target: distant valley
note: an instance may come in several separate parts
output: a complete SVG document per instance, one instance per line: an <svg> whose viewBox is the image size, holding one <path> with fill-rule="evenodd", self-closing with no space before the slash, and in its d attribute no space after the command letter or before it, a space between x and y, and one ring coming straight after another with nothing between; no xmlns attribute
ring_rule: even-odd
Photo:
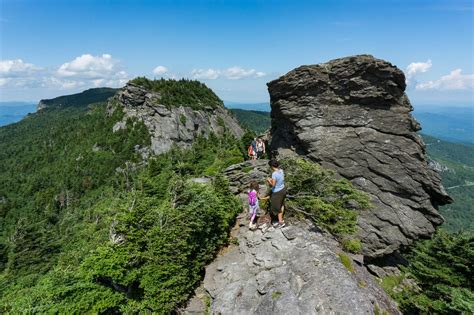
<svg viewBox="0 0 474 315"><path fill-rule="evenodd" d="M0 102L0 126L2 126L17 122L19 121L29 113L35 112L37 104L18 102Z"/></svg>

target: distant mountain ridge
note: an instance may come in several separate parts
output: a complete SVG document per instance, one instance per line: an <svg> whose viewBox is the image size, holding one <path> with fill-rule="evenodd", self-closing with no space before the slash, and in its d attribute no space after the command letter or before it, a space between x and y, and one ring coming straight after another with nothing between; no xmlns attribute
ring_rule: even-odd
<svg viewBox="0 0 474 315"><path fill-rule="evenodd" d="M422 132L448 141L466 144L470 145L474 145L474 109L470 107L431 106L415 106L414 112L413 114L422 126Z"/></svg>
<svg viewBox="0 0 474 315"><path fill-rule="evenodd" d="M102 102L111 97L119 90L117 89L104 87L102 88L92 88L79 93L69 95L61 96L51 99L42 99L38 104L37 110L41 110L53 108L66 107L84 106L84 104L90 104L98 102Z"/></svg>
<svg viewBox="0 0 474 315"><path fill-rule="evenodd" d="M270 110L270 105L268 102L254 103L243 103L228 101L224 101L225 106L230 109L240 109L247 110L260 111L269 112Z"/></svg>

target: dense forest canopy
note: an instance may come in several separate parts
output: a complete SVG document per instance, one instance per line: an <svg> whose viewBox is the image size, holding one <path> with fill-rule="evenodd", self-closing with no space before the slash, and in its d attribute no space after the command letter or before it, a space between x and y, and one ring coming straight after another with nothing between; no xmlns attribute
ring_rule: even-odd
<svg viewBox="0 0 474 315"><path fill-rule="evenodd" d="M147 90L160 93L161 98L160 103L167 106L188 106L197 110L203 109L206 107L212 108L223 107L224 105L222 100L210 89L202 82L194 80L183 79L177 80L160 78L162 79L151 80L145 77L138 77L130 81L132 83L141 86Z"/></svg>
<svg viewBox="0 0 474 315"><path fill-rule="evenodd" d="M186 302L201 278L203 269L228 240L228 233L241 206L229 190L227 180L219 174L225 167L245 160L245 146L256 135L249 130L240 140L227 133L219 137L197 138L188 150L174 148L168 153L146 160L140 150L150 144L150 137L144 124L137 120L127 119L127 128L112 133L112 128L124 115L119 107L111 116L107 113L105 101L111 92L99 90L86 97L83 93L54 99L58 105L27 117L19 123L0 128L0 313L57 313L114 312L127 313L152 312L168 314ZM403 312L448 313L474 312L473 269L474 237L466 233L449 234L439 231L432 239L420 242L405 254L410 263L403 269L401 275L383 279L382 285L399 303ZM360 252L360 243L355 237L357 213L345 207L347 199L357 200L364 207L370 206L364 194L359 193L345 180L321 180L333 174L306 160L285 160L283 164L292 188L290 194L304 197L289 199L289 207L305 212L315 223L341 239L346 250ZM472 215L468 211L472 193L465 184L472 180L471 147L454 147L450 144L424 135L430 157L452 170L441 173L446 187L459 186L465 190L449 190L455 200L449 215L444 211L447 222L444 229L453 231L463 228L472 232ZM240 118L250 127L268 128L268 114L237 111ZM163 93L163 83L171 92L179 85L200 86L194 81L180 81L146 80L147 88ZM192 178L206 176L209 184L196 183ZM417 286L404 286L404 279L413 279ZM181 104L181 97L169 97L175 106ZM193 94L190 99L206 99ZM184 90L171 95L187 94Z"/></svg>
<svg viewBox="0 0 474 315"><path fill-rule="evenodd" d="M4 313L133 312L152 310L159 313L168 313L186 300L201 277L202 268L211 260L217 250L227 241L229 229L239 208L237 201L227 189L226 181L218 175L221 169L244 160L240 141L227 134L221 137L197 138L192 148L185 150L174 148L168 153L144 162L140 149L150 144L150 138L144 123L129 119L125 129L112 132L113 124L123 119L123 111L117 110L109 117L105 103L87 104L75 99L75 106L54 108L31 115L18 123L0 128L0 286L0 312ZM195 183L189 179L197 176L210 176L213 181L206 185Z"/></svg>
<svg viewBox="0 0 474 315"><path fill-rule="evenodd" d="M82 106L98 102L102 102L113 96L119 89L107 88L92 88L79 93L70 95L62 96L57 97L52 99L41 100L40 102L47 108L69 107Z"/></svg>

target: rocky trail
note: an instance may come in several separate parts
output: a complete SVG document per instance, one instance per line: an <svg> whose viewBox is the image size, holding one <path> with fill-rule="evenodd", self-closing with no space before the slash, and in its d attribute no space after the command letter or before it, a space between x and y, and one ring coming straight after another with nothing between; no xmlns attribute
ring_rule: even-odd
<svg viewBox="0 0 474 315"><path fill-rule="evenodd" d="M233 240L206 269L204 280L183 312L187 314L347 314L373 314L375 309L385 310L392 315L399 313L394 303L390 300L363 266L352 260L350 268L342 264L339 256L342 252L336 240L307 221L293 221L286 227L277 230L272 227L251 231L248 227L248 219L245 211L238 216L232 235ZM233 178L234 190L238 192L245 182L255 179L261 179L266 161L249 161L232 167L227 170L228 177ZM244 204L246 195L240 194Z"/></svg>

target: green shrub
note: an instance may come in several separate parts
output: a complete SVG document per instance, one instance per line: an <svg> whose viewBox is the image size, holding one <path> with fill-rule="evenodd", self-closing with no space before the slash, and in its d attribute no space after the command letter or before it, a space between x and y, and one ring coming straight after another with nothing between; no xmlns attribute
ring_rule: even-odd
<svg viewBox="0 0 474 315"><path fill-rule="evenodd" d="M474 269L472 265L474 258L474 237L467 234L448 234L439 229L433 239L419 242L407 257L411 263L406 267L402 268L403 275L386 277L382 281L382 286L399 304L401 310L405 313L448 314L474 314L474 296L473 289ZM406 278L412 279L420 289L413 285L409 285Z"/></svg>
<svg viewBox="0 0 474 315"><path fill-rule="evenodd" d="M352 253L358 253L361 251L362 247L362 245L359 239L343 239L342 242L343 248L347 251L351 252Z"/></svg>
<svg viewBox="0 0 474 315"><path fill-rule="evenodd" d="M322 168L317 164L302 158L289 158L282 161L282 167L286 174L285 178L288 188L288 192L286 204L289 210L295 213L304 215L308 217L321 227L336 235L346 235L355 233L357 229L357 222L358 210L362 210L370 206L369 197L364 193L354 188L350 182L344 179L336 179L334 172ZM354 201L358 205L358 209L353 209L349 207L349 201Z"/></svg>

